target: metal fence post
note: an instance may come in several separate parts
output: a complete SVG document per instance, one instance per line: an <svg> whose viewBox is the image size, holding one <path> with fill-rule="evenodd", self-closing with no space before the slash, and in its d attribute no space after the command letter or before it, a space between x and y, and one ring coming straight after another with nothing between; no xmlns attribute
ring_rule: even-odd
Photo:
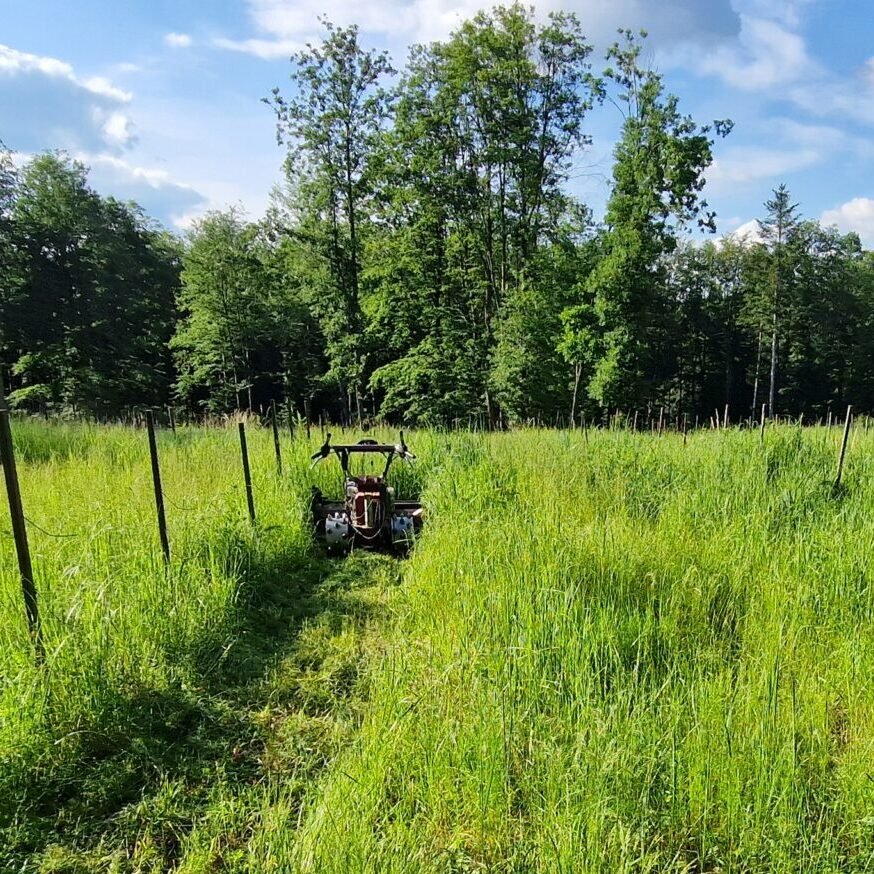
<svg viewBox="0 0 874 874"><path fill-rule="evenodd" d="M245 424L240 421L239 428L240 443L248 509L251 522L255 523L256 517L253 492L246 437Z"/></svg>
<svg viewBox="0 0 874 874"><path fill-rule="evenodd" d="M6 405L2 380L0 380L0 458L3 468L14 539L20 575L22 591L29 633L34 647L37 665L44 661L44 650L36 589L27 535L25 519L16 467L9 411Z"/></svg>
<svg viewBox="0 0 874 874"><path fill-rule="evenodd" d="M165 564L169 564L170 558L170 549L167 530L163 494L156 440L154 422L154 415L152 410L147 410L146 418L151 467L160 541Z"/></svg>

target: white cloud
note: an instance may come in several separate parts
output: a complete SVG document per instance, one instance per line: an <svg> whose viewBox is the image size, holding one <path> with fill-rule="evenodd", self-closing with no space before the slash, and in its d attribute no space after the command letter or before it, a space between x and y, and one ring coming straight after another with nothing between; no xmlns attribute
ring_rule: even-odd
<svg viewBox="0 0 874 874"><path fill-rule="evenodd" d="M39 56L21 52L4 45L0 45L0 71L6 73L36 70L46 75L66 78L72 81L77 81L73 73L73 68L68 64L57 59Z"/></svg>
<svg viewBox="0 0 874 874"><path fill-rule="evenodd" d="M699 45L712 45L737 37L740 30L740 20L730 0L661 0L657 3L650 0L573 0L566 2L552 0L544 6L544 11L555 10L573 11L578 15L586 34L602 49L616 40L618 28L645 29L649 35L648 44L653 48L665 50L688 43Z"/></svg>
<svg viewBox="0 0 874 874"><path fill-rule="evenodd" d="M707 192L723 193L732 191L743 185L762 179L777 179L790 173L816 165L825 159L825 154L816 148L809 147L797 149L781 149L753 146L741 146L725 150L720 157L715 160L707 172Z"/></svg>
<svg viewBox="0 0 874 874"><path fill-rule="evenodd" d="M874 143L829 125L807 124L786 117L775 117L759 123L754 131L758 140L769 145L719 146L713 163L707 173L708 193L731 194L748 185L766 180L769 186L777 185L790 174L821 165L835 165L843 160L856 164L874 158Z"/></svg>
<svg viewBox="0 0 874 874"><path fill-rule="evenodd" d="M340 0L246 0L256 37L248 39L219 38L213 41L217 47L246 52L265 59L285 56L307 42L317 38L321 30L317 17L324 15L337 25L358 24L364 34L378 35L397 53L413 43L425 43L443 38L486 5L480 0L360 0L353 4ZM561 9L578 13L587 36L603 47L615 39L617 27L628 27L629 21L650 31L653 45L671 45L690 40L700 43L737 36L740 22L729 0L665 0L657 4L649 0L543 0L537 4L537 16L544 17L549 11Z"/></svg>
<svg viewBox="0 0 874 874"><path fill-rule="evenodd" d="M191 185L178 181L166 169L138 166L128 161L106 153L92 154L79 152L74 157L89 167L89 179L96 189L107 195L112 195L123 200L135 200L149 215L167 217L171 223L180 227L179 222L183 216L199 214L208 207L208 199Z"/></svg>
<svg viewBox="0 0 874 874"><path fill-rule="evenodd" d="M113 113L106 120L103 126L103 130L106 140L111 144L122 146L131 144L136 138L132 123L127 115L123 113Z"/></svg>
<svg viewBox="0 0 874 874"><path fill-rule="evenodd" d="M213 45L219 48L246 53L267 60L283 57L288 57L293 53L302 49L305 43L292 40L276 40L256 39L234 40L220 37L213 40Z"/></svg>
<svg viewBox="0 0 874 874"><path fill-rule="evenodd" d="M820 220L823 225L829 226L833 225L845 233L853 231L858 233L864 245L869 248L874 247L874 199L863 197L856 197L835 208L824 211Z"/></svg>
<svg viewBox="0 0 874 874"><path fill-rule="evenodd" d="M394 50L403 49L413 42L427 42L444 37L466 19L476 14L482 4L479 0L416 0L410 3L405 0L360 0L352 5L342 0L247 0L249 14L257 36L242 40L219 38L213 41L217 47L249 53L264 59L286 57L306 44L319 39L322 29L318 19L323 15L339 26L356 23L364 34L388 36Z"/></svg>
<svg viewBox="0 0 874 874"><path fill-rule="evenodd" d="M869 57L850 75L841 75L825 72L814 80L796 83L790 88L786 96L800 108L814 116L823 117L835 117L845 124L848 120L874 126L874 57Z"/></svg>
<svg viewBox="0 0 874 874"><path fill-rule="evenodd" d="M759 224L757 220L754 219L741 224L731 233L731 237L737 241L747 243L755 243L762 242L761 232Z"/></svg>
<svg viewBox="0 0 874 874"><path fill-rule="evenodd" d="M825 76L817 82L805 83L789 90L787 95L797 106L815 116L822 117L834 117L843 121L850 120L874 126L874 90L867 79L869 68L867 64L859 77L840 78L836 76Z"/></svg>
<svg viewBox="0 0 874 874"><path fill-rule="evenodd" d="M158 188L170 186L195 192L193 188L183 183L173 181L168 171L156 168L147 168L136 166L127 161L108 154L90 155L86 153L79 153L74 157L93 168L109 168L122 175L131 177L144 182L153 188Z"/></svg>
<svg viewBox="0 0 874 874"><path fill-rule="evenodd" d="M733 87L747 91L762 91L821 75L822 69L809 55L803 38L773 20L740 15L741 28L738 43L721 45L708 52L697 46L688 46L669 55L669 62L675 65L689 66L701 73L717 76Z"/></svg>
<svg viewBox="0 0 874 874"><path fill-rule="evenodd" d="M105 77L95 76L81 81L83 85L96 95L107 97L115 101L125 103L130 102L133 96L131 92L123 90L114 86Z"/></svg>
<svg viewBox="0 0 874 874"><path fill-rule="evenodd" d="M186 48L191 46L193 41L191 36L185 33L169 32L163 36L164 43L169 46L175 48Z"/></svg>
<svg viewBox="0 0 874 874"><path fill-rule="evenodd" d="M85 77L78 74L70 64L59 59L22 52L0 44L0 116L3 120L3 137L10 147L24 151L38 151L49 148L84 149L94 152L107 147L118 149L128 146L133 140L132 128L121 110L132 100L133 95L102 76Z"/></svg>
<svg viewBox="0 0 874 874"><path fill-rule="evenodd" d="M797 28L801 25L804 10L819 0L734 0L734 5L739 13L755 17L766 18L778 21L788 27Z"/></svg>
<svg viewBox="0 0 874 874"><path fill-rule="evenodd" d="M130 102L132 94L116 87L104 77L97 76L83 79L76 75L71 65L58 59L21 52L0 43L0 74L9 77L30 73L38 73L51 78L62 79L97 96L105 97L118 102Z"/></svg>

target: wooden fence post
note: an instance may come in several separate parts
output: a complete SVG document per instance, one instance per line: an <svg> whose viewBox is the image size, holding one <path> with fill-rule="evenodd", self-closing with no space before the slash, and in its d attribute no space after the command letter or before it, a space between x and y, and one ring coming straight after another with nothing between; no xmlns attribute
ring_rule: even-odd
<svg viewBox="0 0 874 874"><path fill-rule="evenodd" d="M683 445L686 446L687 444L688 417L688 413L684 413L683 416L682 430L683 436Z"/></svg>
<svg viewBox="0 0 874 874"><path fill-rule="evenodd" d="M845 422L837 469L836 477L832 488L836 491L840 488L843 467L852 417L852 405L848 405L847 409Z"/></svg>
<svg viewBox="0 0 874 874"><path fill-rule="evenodd" d="M293 441L294 437L294 423L293 408L291 398L287 396L286 402L287 406L288 418L288 426L290 437Z"/></svg>
<svg viewBox="0 0 874 874"><path fill-rule="evenodd" d="M0 379L0 459L3 467L8 501L29 633L35 653L35 660L38 665L44 661L44 650L35 583L18 478L16 469L9 411L6 406L2 379Z"/></svg>
<svg viewBox="0 0 874 874"><path fill-rule="evenodd" d="M767 404L763 403L761 409L760 432L760 443L764 442L765 427L766 419L766 412Z"/></svg>
<svg viewBox="0 0 874 874"><path fill-rule="evenodd" d="M271 414L273 437L278 474L281 478L282 472L282 462L278 423L277 418L277 410L275 400L271 400Z"/></svg>
<svg viewBox="0 0 874 874"><path fill-rule="evenodd" d="M170 563L170 549L167 530L163 494L156 440L154 422L154 416L152 410L147 410L146 418L151 467L160 541L165 565Z"/></svg>
<svg viewBox="0 0 874 874"><path fill-rule="evenodd" d="M167 407L169 422L172 432L175 436L176 432L176 428L175 415L172 406Z"/></svg>
<svg viewBox="0 0 874 874"><path fill-rule="evenodd" d="M250 520L254 524L256 520L253 492L245 429L245 424L240 421L239 428L240 443L248 509Z"/></svg>

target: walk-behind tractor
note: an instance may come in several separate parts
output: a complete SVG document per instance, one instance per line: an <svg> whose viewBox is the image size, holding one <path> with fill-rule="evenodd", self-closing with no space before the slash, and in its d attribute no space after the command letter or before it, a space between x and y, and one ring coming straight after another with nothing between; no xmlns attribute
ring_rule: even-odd
<svg viewBox="0 0 874 874"><path fill-rule="evenodd" d="M388 472L395 458L411 463L416 457L408 450L401 431L399 444L381 444L375 440L365 439L353 444L330 444L330 432L323 446L312 456L313 466L332 455L336 455L342 469L345 495L342 500L327 500L318 487L313 486L311 502L314 530L317 538L323 540L329 551L336 553L359 547L404 553L410 547L424 520L422 505L415 501L396 501L394 490L387 482ZM381 474L361 475L349 472L354 458L360 455L367 460L375 460L380 456Z"/></svg>

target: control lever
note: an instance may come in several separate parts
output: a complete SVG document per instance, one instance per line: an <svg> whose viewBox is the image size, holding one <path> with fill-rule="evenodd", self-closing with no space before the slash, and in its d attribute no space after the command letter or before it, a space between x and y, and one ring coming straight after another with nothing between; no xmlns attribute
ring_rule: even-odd
<svg viewBox="0 0 874 874"><path fill-rule="evenodd" d="M331 451L330 441L332 434L328 432L324 443L320 449L310 457L312 461L311 468L312 468L322 460L328 457Z"/></svg>

